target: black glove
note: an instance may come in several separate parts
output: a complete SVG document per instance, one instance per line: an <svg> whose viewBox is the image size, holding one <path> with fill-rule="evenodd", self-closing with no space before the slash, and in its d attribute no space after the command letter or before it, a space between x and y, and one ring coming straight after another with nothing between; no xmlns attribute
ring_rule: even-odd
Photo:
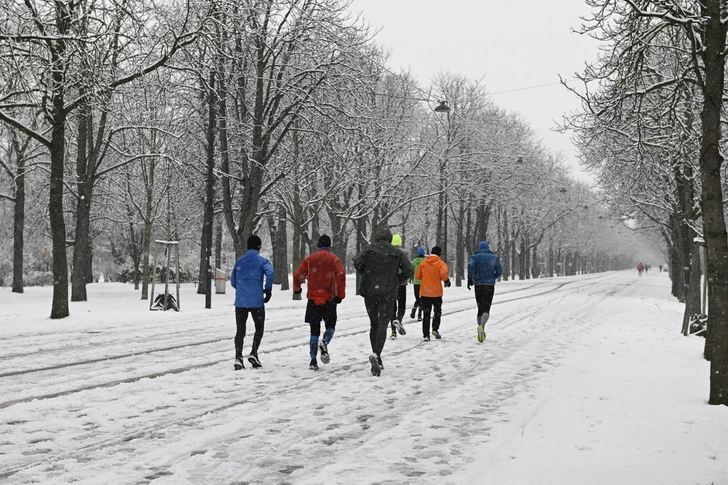
<svg viewBox="0 0 728 485"><path fill-rule="evenodd" d="M343 301L342 300L340 297L336 296L335 296L333 300L333 301L335 304L339 304Z"/></svg>
<svg viewBox="0 0 728 485"><path fill-rule="evenodd" d="M264 293L265 297L264 299L264 303L267 303L270 299L272 295L272 290L270 289L264 289Z"/></svg>
<svg viewBox="0 0 728 485"><path fill-rule="evenodd" d="M450 287L451 285L451 283L449 279L447 280L445 280L444 285L446 287Z"/></svg>
<svg viewBox="0 0 728 485"><path fill-rule="evenodd" d="M300 290L294 290L293 293L297 295L300 295L302 293L302 289L298 289Z"/></svg>
<svg viewBox="0 0 728 485"><path fill-rule="evenodd" d="M473 281L472 279L468 279L467 282L467 289L470 290L473 285Z"/></svg>

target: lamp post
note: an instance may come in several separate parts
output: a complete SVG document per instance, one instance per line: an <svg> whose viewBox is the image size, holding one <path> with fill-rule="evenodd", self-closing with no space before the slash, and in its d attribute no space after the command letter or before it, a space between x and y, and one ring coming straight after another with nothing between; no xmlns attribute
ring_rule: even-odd
<svg viewBox="0 0 728 485"><path fill-rule="evenodd" d="M445 112L447 119L446 145L443 158L440 167L440 193L439 198L437 234L438 238L442 236L442 259L447 263L448 234L447 209L448 200L446 191L445 172L448 162L451 139L450 126L450 108L447 101L439 101L439 105L435 107L433 111L439 114Z"/></svg>

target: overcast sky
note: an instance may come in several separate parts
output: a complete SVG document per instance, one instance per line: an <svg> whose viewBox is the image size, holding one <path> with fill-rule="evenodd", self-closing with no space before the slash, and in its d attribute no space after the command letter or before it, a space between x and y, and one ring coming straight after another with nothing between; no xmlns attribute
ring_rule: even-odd
<svg viewBox="0 0 728 485"><path fill-rule="evenodd" d="M520 113L549 149L562 152L567 160L575 164L576 157L568 136L551 131L556 121L560 121L563 114L580 109L579 100L558 83L559 75L570 80L576 71L582 71L585 61L595 61L597 56L597 42L571 31L581 25L580 16L588 15L589 10L582 0L522 0L518 2L483 0L353 0L352 10L362 14L373 28L382 28L376 38L379 44L392 50L388 67L396 71L400 68L410 69L422 87L427 87L433 75L440 71L459 73L474 79L481 79L497 105L507 110Z"/></svg>

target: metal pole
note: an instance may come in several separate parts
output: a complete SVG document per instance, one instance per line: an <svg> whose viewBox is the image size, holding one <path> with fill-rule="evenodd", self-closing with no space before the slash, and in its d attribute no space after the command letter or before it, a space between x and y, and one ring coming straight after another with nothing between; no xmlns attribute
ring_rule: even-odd
<svg viewBox="0 0 728 485"><path fill-rule="evenodd" d="M215 95L214 90L215 72L211 70L209 82L210 87L209 96L209 113L207 157L207 177L205 218L206 244L205 259L206 257L206 285L205 308L210 310L212 295L212 284L213 278L211 265L213 232L213 193L214 143L215 107Z"/></svg>

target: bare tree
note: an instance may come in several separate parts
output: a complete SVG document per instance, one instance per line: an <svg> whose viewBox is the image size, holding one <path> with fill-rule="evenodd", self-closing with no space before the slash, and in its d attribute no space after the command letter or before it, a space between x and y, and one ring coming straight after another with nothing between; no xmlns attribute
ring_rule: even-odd
<svg viewBox="0 0 728 485"><path fill-rule="evenodd" d="M181 5L182 21L165 18L166 12L150 8L141 2L122 0L107 5L85 0L62 2L27 1L22 4L9 0L3 0L4 20L0 27L0 60L6 69L22 73L23 89L0 88L0 120L29 136L48 148L50 155L50 182L49 213L53 245L54 295L50 318L63 318L69 315L66 245L66 226L64 218L63 202L67 125L70 114L80 108L81 112L96 99L109 99L118 87L129 83L164 65L178 49L195 39L184 16L189 10L189 5ZM45 127L36 130L25 118L13 115L19 110L42 111ZM136 37L126 35L127 30L136 33ZM90 60L89 55L102 63L96 64ZM88 72L92 64L96 70Z"/></svg>

